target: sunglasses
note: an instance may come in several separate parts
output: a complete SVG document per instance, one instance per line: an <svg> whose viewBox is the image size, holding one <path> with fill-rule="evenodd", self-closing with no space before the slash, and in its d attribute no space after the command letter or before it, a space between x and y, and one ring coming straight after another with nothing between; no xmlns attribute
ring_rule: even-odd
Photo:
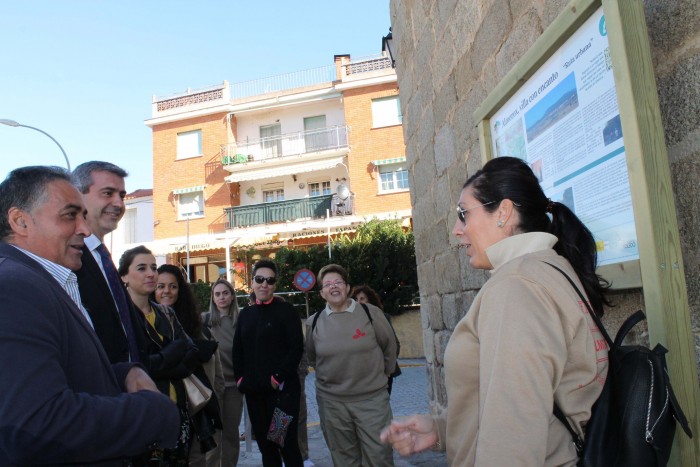
<svg viewBox="0 0 700 467"><path fill-rule="evenodd" d="M276 282L276 277L266 277L257 275L253 278L256 284L261 284L266 281L268 285L274 285Z"/></svg>
<svg viewBox="0 0 700 467"><path fill-rule="evenodd" d="M497 201L492 201L486 203L471 207L472 208L462 209L461 207L457 206L456 208L458 215L459 220L464 224L466 224L466 219L467 221L466 215L468 212L474 209L492 204L496 202Z"/></svg>

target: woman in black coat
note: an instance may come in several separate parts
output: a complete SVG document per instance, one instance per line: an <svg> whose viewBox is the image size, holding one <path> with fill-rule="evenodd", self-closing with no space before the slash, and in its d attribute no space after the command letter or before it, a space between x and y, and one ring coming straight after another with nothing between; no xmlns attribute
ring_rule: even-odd
<svg viewBox="0 0 700 467"><path fill-rule="evenodd" d="M126 251L120 259L118 271L135 306L141 311L143 318L140 322L146 336L149 359L146 363L150 375L162 393L169 396L180 410L181 426L177 445L172 449L158 450L151 453L150 457L136 460L134 465L152 465L187 466L191 436L191 427L187 410L187 398L182 379L192 374L198 364L196 347L190 338L183 330L172 310L149 300L149 296L155 290L158 273L155 258L147 248L140 246Z"/></svg>

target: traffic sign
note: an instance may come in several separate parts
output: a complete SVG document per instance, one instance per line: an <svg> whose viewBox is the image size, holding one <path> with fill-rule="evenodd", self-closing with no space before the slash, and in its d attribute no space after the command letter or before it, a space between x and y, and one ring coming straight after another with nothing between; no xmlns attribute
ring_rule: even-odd
<svg viewBox="0 0 700 467"><path fill-rule="evenodd" d="M293 280L295 287L301 291L307 292L313 288L316 282L316 278L314 274L311 270L304 268L296 272Z"/></svg>

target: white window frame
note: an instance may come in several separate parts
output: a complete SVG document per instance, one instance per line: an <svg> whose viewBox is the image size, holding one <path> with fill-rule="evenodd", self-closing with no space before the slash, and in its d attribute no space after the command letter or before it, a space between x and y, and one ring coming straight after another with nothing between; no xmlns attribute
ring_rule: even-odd
<svg viewBox="0 0 700 467"><path fill-rule="evenodd" d="M410 187L407 168L407 164L405 162L382 165L378 166L378 193L382 194L387 193L392 193L409 191ZM399 187L399 183L405 184L405 187Z"/></svg>
<svg viewBox="0 0 700 467"><path fill-rule="evenodd" d="M200 190L187 193L182 193L177 195L178 220L185 220L188 218L203 218L205 215L205 207L204 192Z"/></svg>
<svg viewBox="0 0 700 467"><path fill-rule="evenodd" d="M331 188L331 184L330 180L322 180L318 181L312 181L307 183L308 191L310 197L329 195L332 194ZM314 185L316 185L318 189L318 194L313 194L312 191Z"/></svg>
<svg viewBox="0 0 700 467"><path fill-rule="evenodd" d="M379 128L400 125L402 124L402 119L399 96L390 96L387 97L372 99L372 110L373 128Z"/></svg>
<svg viewBox="0 0 700 467"><path fill-rule="evenodd" d="M179 160L193 158L202 156L202 138L201 129L183 132L177 134L177 152L176 159Z"/></svg>
<svg viewBox="0 0 700 467"><path fill-rule="evenodd" d="M285 201L284 184L282 183L270 183L262 185L262 197L263 203L267 203L281 201ZM269 195L274 199L266 199Z"/></svg>

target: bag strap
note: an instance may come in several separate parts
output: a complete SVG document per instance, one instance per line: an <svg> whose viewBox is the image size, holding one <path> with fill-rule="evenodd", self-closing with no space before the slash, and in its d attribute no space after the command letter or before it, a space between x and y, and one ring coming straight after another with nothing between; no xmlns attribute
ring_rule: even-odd
<svg viewBox="0 0 700 467"><path fill-rule="evenodd" d="M319 311L314 314L314 315L312 323L312 334L315 329L316 325L320 315L321 311Z"/></svg>
<svg viewBox="0 0 700 467"><path fill-rule="evenodd" d="M573 429L565 416L555 401L553 411L554 414L571 434L578 457L581 457L583 449L583 440L579 436Z"/></svg>
<svg viewBox="0 0 700 467"><path fill-rule="evenodd" d="M614 343L605 329L602 322L593 310L585 297L570 277L560 268L550 263L544 262L561 273L567 280L577 293L579 297L587 309L590 315L609 345L609 349L613 348ZM578 456L581 457L583 446L583 441L573 429L567 418L559 407L555 401L553 408L553 414L560 420L572 437Z"/></svg>
<svg viewBox="0 0 700 467"><path fill-rule="evenodd" d="M371 325L373 326L373 320L369 311L368 307L364 303L360 303L360 304L364 310L368 318Z"/></svg>
<svg viewBox="0 0 700 467"><path fill-rule="evenodd" d="M564 276L574 289L576 291L582 302L586 307L591 317L602 334L606 340L610 349L612 349L614 345L614 341L610 337L605 328L601 320L593 310L589 304L586 298L579 289L571 278L563 270L556 266L550 263L546 262L544 263L547 264L558 271Z"/></svg>

